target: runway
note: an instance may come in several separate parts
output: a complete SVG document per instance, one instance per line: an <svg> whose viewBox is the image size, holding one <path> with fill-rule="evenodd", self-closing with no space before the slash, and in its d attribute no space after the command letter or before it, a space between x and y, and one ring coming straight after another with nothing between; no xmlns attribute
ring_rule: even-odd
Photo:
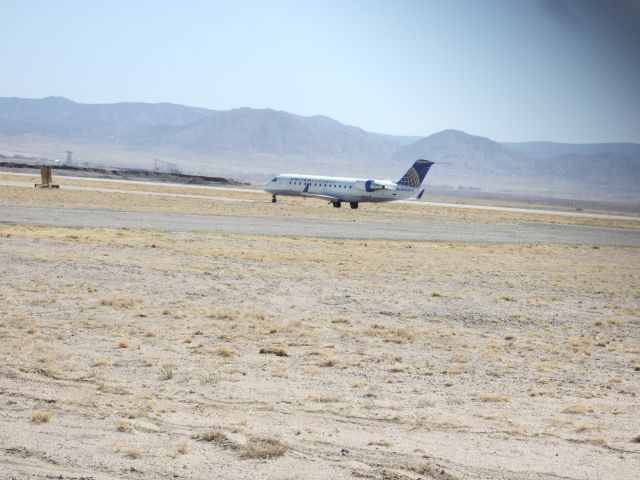
<svg viewBox="0 0 640 480"><path fill-rule="evenodd" d="M130 212L102 210L16 206L0 206L0 223L10 224L45 225L67 227L113 228L148 228L169 231L196 231L258 235L379 240L402 240L444 242L567 244L583 244L640 247L640 232L636 230L601 227L522 222L517 225L494 225L490 224L379 222L353 220L347 221L247 216L222 216L149 212Z"/></svg>
<svg viewBox="0 0 640 480"><path fill-rule="evenodd" d="M397 201L401 203L429 207L442 207L446 208L490 211L545 215L565 217L602 219L640 222L640 216L567 211L548 209L511 207L424 201L414 200ZM60 187L65 190L88 191L107 193L117 193L184 198L229 202L252 202L252 200L224 197L220 196L143 191L68 185L64 185ZM61 178L80 180L89 180L93 182L116 183L134 185L152 185L190 189L199 189L209 192L220 191L264 193L266 198L267 194L258 188L250 187L245 188L218 186L209 186L158 182L106 179L83 177L65 176ZM0 186L8 186L33 188L33 184L29 182L17 181L0 181ZM31 174L8 172L0 172L4 174L18 177L35 176Z"/></svg>

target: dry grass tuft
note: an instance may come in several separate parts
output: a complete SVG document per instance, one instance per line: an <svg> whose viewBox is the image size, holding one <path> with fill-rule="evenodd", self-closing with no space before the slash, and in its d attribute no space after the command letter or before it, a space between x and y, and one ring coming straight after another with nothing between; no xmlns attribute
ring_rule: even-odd
<svg viewBox="0 0 640 480"><path fill-rule="evenodd" d="M409 367L405 364L395 363L397 364L393 364L390 368L389 371L395 373L403 373L407 371Z"/></svg>
<svg viewBox="0 0 640 480"><path fill-rule="evenodd" d="M27 332L28 334L36 336L40 336L41 334L40 330L36 327L32 327L27 330Z"/></svg>
<svg viewBox="0 0 640 480"><path fill-rule="evenodd" d="M102 358L95 361L92 365L93 367L106 366L110 365L110 361L106 359Z"/></svg>
<svg viewBox="0 0 640 480"><path fill-rule="evenodd" d="M53 413L51 412L42 412L38 411L33 413L31 419L32 422L37 424L48 423L51 419L53 417Z"/></svg>
<svg viewBox="0 0 640 480"><path fill-rule="evenodd" d="M208 316L211 318L221 320L237 320L240 318L240 314L239 310L235 309L217 309Z"/></svg>
<svg viewBox="0 0 640 480"><path fill-rule="evenodd" d="M350 324L349 320L343 317L336 317L338 318L334 318L331 322L333 324Z"/></svg>
<svg viewBox="0 0 640 480"><path fill-rule="evenodd" d="M141 448L133 446L129 446L131 447L126 447L121 450L125 452L125 457L132 459L139 459L143 457L144 456L144 452Z"/></svg>
<svg viewBox="0 0 640 480"><path fill-rule="evenodd" d="M268 346L266 347L261 347L259 351L260 354L272 354L281 357L288 357L289 355L288 351L284 348L282 347Z"/></svg>
<svg viewBox="0 0 640 480"><path fill-rule="evenodd" d="M133 426L129 423L124 421L119 423L116 427L117 432L130 433L134 431L134 430Z"/></svg>
<svg viewBox="0 0 640 480"><path fill-rule="evenodd" d="M412 327L388 327L378 324L372 324L371 326L363 330L362 333L367 336L377 337L382 338L386 341L401 344L414 342L417 337L417 331Z"/></svg>
<svg viewBox="0 0 640 480"><path fill-rule="evenodd" d="M172 366L168 365L164 365L160 370L160 377L164 380L171 380L174 376L174 372Z"/></svg>
<svg viewBox="0 0 640 480"><path fill-rule="evenodd" d="M250 438L244 446L243 449L243 456L246 458L270 459L282 456L288 451L289 447L278 439L258 438Z"/></svg>
<svg viewBox="0 0 640 480"><path fill-rule="evenodd" d="M594 428L594 426L593 425L581 423L576 425L576 431L578 432L582 432L590 430Z"/></svg>
<svg viewBox="0 0 640 480"><path fill-rule="evenodd" d="M212 443L225 448L229 448L234 449L238 448L237 443L228 438L226 434L220 430L216 429L210 429L205 432L201 432L193 435L194 440Z"/></svg>
<svg viewBox="0 0 640 480"><path fill-rule="evenodd" d="M112 306L117 308L126 309L131 308L136 305L137 301L133 299L113 297L109 298L104 298L100 300L100 305L105 306Z"/></svg>
<svg viewBox="0 0 640 480"><path fill-rule="evenodd" d="M157 334L156 330L152 329L153 328L148 328L145 332L145 337L156 337L157 335Z"/></svg>
<svg viewBox="0 0 640 480"><path fill-rule="evenodd" d="M123 395L127 393L126 389L120 385L116 383L108 382L103 382L98 385L97 389L102 392L107 393Z"/></svg>
<svg viewBox="0 0 640 480"><path fill-rule="evenodd" d="M425 463L406 463L399 466L405 470L406 470L431 478L441 480L456 480L460 477L450 475L443 469L439 466L429 464Z"/></svg>
<svg viewBox="0 0 640 480"><path fill-rule="evenodd" d="M589 406L584 404L579 403L577 404L571 405L567 407L562 411L563 413L574 414L580 414L589 413L593 412L593 408Z"/></svg>
<svg viewBox="0 0 640 480"><path fill-rule="evenodd" d="M332 403L339 402L340 398L339 397L335 395L325 394L315 393L317 394L312 394L307 397L307 399L315 402L324 403Z"/></svg>
<svg viewBox="0 0 640 480"><path fill-rule="evenodd" d="M510 397L502 395L489 394L485 394L480 397L481 402L496 402L494 403L503 402L508 402L510 401Z"/></svg>
<svg viewBox="0 0 640 480"><path fill-rule="evenodd" d="M368 442L368 446L382 446L387 448L391 446L392 444L391 442L384 440L374 440Z"/></svg>
<svg viewBox="0 0 640 480"><path fill-rule="evenodd" d="M128 340L124 339L122 340L120 340L117 345L118 347L123 349L126 348L130 348L131 345L130 344Z"/></svg>
<svg viewBox="0 0 640 480"><path fill-rule="evenodd" d="M632 442L636 443L640 443L640 433L638 433L632 440Z"/></svg>
<svg viewBox="0 0 640 480"><path fill-rule="evenodd" d="M334 357L329 357L327 358L319 364L320 366L327 367L332 367L337 365L338 364L338 360Z"/></svg>
<svg viewBox="0 0 640 480"><path fill-rule="evenodd" d="M176 446L176 452L181 455L187 454L189 449L186 442L182 442Z"/></svg>
<svg viewBox="0 0 640 480"><path fill-rule="evenodd" d="M220 345L216 351L217 355L229 358L230 357L234 357L235 353L232 349L227 346L223 345Z"/></svg>
<svg viewBox="0 0 640 480"><path fill-rule="evenodd" d="M588 443L595 445L602 446L606 446L607 442L607 440L605 436L601 435L595 435L585 439L585 442Z"/></svg>

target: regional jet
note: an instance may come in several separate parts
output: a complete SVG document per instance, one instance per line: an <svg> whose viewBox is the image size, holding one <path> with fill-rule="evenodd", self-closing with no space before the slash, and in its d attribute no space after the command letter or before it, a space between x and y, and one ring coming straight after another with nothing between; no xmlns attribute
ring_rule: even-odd
<svg viewBox="0 0 640 480"><path fill-rule="evenodd" d="M360 202L386 202L411 198L415 196L420 201L425 189L419 190L433 162L421 159L415 162L399 181L364 179L335 177L293 174L282 174L275 177L263 187L265 191L272 194L272 203L276 203L278 195L297 196L317 198L329 201L336 208L340 208L342 202L349 202L351 209L357 209Z"/></svg>

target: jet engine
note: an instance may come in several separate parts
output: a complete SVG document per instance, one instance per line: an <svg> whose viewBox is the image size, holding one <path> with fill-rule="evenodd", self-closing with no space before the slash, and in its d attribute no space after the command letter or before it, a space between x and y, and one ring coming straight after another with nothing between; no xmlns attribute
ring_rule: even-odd
<svg viewBox="0 0 640 480"><path fill-rule="evenodd" d="M363 181L357 181L355 185L358 190L367 192L371 192L386 189L385 185L378 183L373 180L367 180Z"/></svg>

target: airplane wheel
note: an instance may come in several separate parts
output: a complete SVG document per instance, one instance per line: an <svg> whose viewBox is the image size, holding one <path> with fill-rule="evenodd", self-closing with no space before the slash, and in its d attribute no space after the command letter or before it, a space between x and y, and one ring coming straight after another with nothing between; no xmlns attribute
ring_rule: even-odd
<svg viewBox="0 0 640 480"><path fill-rule="evenodd" d="M332 202L334 208L340 208L341 206L341 202Z"/></svg>
<svg viewBox="0 0 640 480"><path fill-rule="evenodd" d="M274 203L276 203L276 195L273 195L272 198L271 202Z"/></svg>
<svg viewBox="0 0 640 480"><path fill-rule="evenodd" d="M357 209L359 205L358 202L350 202L350 205L351 209Z"/></svg>

